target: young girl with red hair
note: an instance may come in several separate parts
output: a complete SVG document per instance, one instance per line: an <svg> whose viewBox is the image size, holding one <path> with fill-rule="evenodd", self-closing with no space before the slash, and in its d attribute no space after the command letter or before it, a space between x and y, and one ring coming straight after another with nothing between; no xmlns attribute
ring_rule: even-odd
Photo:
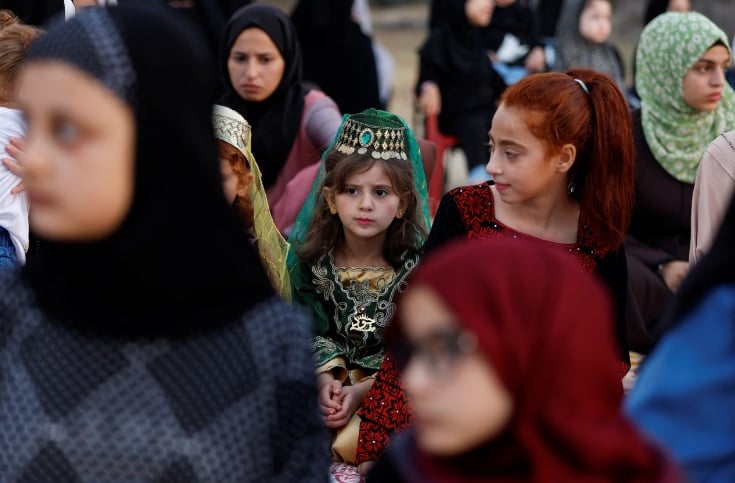
<svg viewBox="0 0 735 483"><path fill-rule="evenodd" d="M425 250L426 254L454 237L478 239L499 238L530 239L573 257L581 270L599 273L614 295L621 370L626 371L629 364L624 317L627 272L622 242L629 221L633 197L634 148L626 100L614 81L608 76L588 69L575 69L564 73L546 73L529 76L505 91L489 132L489 161L486 168L493 180L482 184L457 188L446 194L441 201Z"/></svg>

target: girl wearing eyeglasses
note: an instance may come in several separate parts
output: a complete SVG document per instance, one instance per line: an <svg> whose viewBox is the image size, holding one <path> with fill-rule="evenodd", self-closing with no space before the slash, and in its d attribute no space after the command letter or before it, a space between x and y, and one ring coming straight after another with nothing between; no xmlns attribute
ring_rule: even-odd
<svg viewBox="0 0 735 483"><path fill-rule="evenodd" d="M681 479L663 451L643 439L635 428L620 415L619 409L623 395L615 365L616 343L611 321L613 309L603 284L593 275L580 270L574 261L532 240L461 241L453 242L425 259L412 276L408 291L400 298L391 347L413 407L413 429L398 436L368 476L368 483L386 481L415 482L677 482Z"/></svg>

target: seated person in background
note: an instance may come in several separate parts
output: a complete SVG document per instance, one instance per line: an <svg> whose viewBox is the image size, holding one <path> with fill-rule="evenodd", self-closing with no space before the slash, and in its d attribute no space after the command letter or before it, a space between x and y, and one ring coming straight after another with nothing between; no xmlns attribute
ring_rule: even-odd
<svg viewBox="0 0 735 483"><path fill-rule="evenodd" d="M380 97L376 57L371 38L362 31L361 27L352 17L353 0L299 0L290 16L297 33L303 58L304 74L304 81L311 83L317 88L322 90L335 101L342 113L357 113L369 108L384 109Z"/></svg>
<svg viewBox="0 0 735 483"><path fill-rule="evenodd" d="M492 15L492 20L488 28L483 31L484 43L491 54L495 69L500 73L506 84L511 85L531 73L542 72L548 70L544 47L539 34L537 17L525 0L494 0L495 6Z"/></svg>
<svg viewBox="0 0 735 483"><path fill-rule="evenodd" d="M482 38L483 28L489 24L493 9L493 0L467 0L445 5L447 17L441 25L432 31L420 50L420 69L416 91L420 108L426 116L438 116L439 128L443 132L457 137L466 156L469 172L477 168L482 172L487 161L487 135L496 107L496 103L506 85L493 67Z"/></svg>
<svg viewBox="0 0 735 483"><path fill-rule="evenodd" d="M665 13L655 17L642 32L637 51L636 84L641 101L641 108L632 112L632 123L636 152L635 203L630 226L625 243L628 271L628 304L626 316L631 349L646 354L655 342L655 326L664 308L678 288L689 267L693 190L699 163L709 144L721 133L735 128L735 93L725 81L724 73L731 63L731 54L725 33L706 17L696 12L683 13Z"/></svg>
<svg viewBox="0 0 735 483"><path fill-rule="evenodd" d="M556 61L553 66L554 70L562 72L575 67L583 67L593 69L608 75L616 82L621 91L626 92L624 69L619 51L610 41L610 37L612 30L612 5L610 0L564 0L564 7L558 23L556 35Z"/></svg>
<svg viewBox="0 0 735 483"><path fill-rule="evenodd" d="M233 14L225 28L219 66L224 80L225 93L218 102L239 112L253 126L252 152L260 167L273 218L281 233L288 234L295 219L308 194L317 171L321 154L329 145L341 121L341 114L335 102L321 91L307 87L302 78L302 58L296 32L288 16L274 5L254 4L240 9Z"/></svg>

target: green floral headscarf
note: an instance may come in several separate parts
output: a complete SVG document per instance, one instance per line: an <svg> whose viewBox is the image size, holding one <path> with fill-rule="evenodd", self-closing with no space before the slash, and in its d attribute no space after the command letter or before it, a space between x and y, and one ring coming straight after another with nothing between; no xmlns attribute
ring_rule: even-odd
<svg viewBox="0 0 735 483"><path fill-rule="evenodd" d="M641 34L636 56L636 87L641 100L641 115L644 136L655 158L668 173L682 182L694 183L699 162L707 146L721 133L735 128L735 93L729 85L725 85L720 103L713 112L696 111L684 102L682 79L702 54L719 41L730 51L727 35L709 19L697 12L660 14L646 26Z"/></svg>

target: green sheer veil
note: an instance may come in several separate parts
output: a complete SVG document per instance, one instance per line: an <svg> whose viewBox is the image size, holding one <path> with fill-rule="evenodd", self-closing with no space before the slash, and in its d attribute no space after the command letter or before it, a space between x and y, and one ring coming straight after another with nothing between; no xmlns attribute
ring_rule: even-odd
<svg viewBox="0 0 735 483"><path fill-rule="evenodd" d="M418 194L423 223L427 233L430 227L426 176L424 170L418 141L404 119L393 113L375 109L368 109L359 113L344 116L341 124L332 142L322 155L320 166L306 201L295 221L289 240L292 249L288 256L288 267L294 266L298 261L296 253L305 241L315 208L320 203L323 196L321 188L326 175L324 158L330 151L335 150L347 155L357 151L361 153L371 152L373 157L385 159L407 156L413 164L415 188Z"/></svg>
<svg viewBox="0 0 735 483"><path fill-rule="evenodd" d="M257 242L257 246L260 257L271 283L284 300L291 301L291 285L286 262L290 249L290 245L283 237L275 225L270 210L259 167L251 151L251 128L247 121L237 112L225 106L215 104L212 115L214 127L215 137L235 147L244 155L248 162L253 175L253 179L249 194L253 209L254 231Z"/></svg>

